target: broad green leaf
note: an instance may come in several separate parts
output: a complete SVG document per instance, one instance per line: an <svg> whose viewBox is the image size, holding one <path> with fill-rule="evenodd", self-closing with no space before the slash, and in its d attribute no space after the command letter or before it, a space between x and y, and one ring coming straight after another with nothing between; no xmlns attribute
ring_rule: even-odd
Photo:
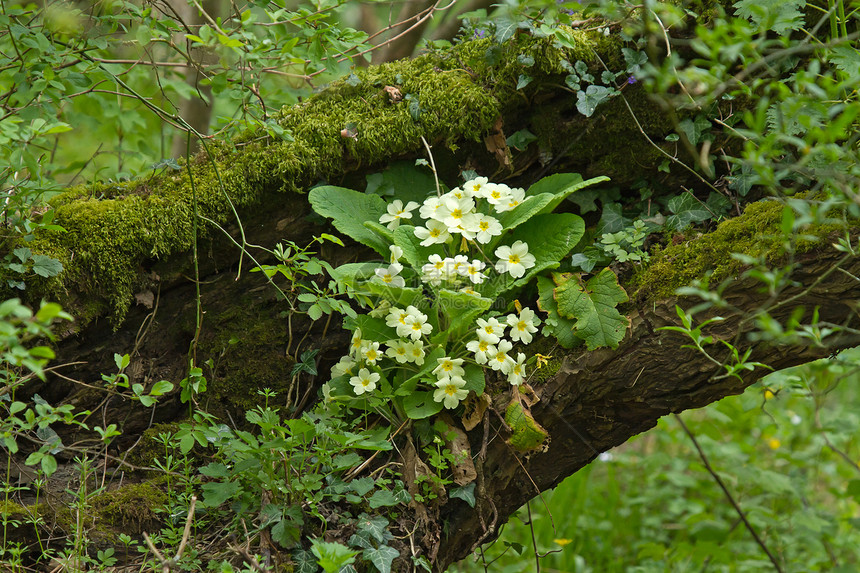
<svg viewBox="0 0 860 573"><path fill-rule="evenodd" d="M584 340L589 350L605 346L615 349L625 335L629 320L617 311L616 305L627 301L628 297L623 288L618 285L617 277L609 268L605 268L598 274L592 278L583 286L578 277L570 274L555 290L555 297L560 315L567 318L576 319L576 335Z"/></svg>
<svg viewBox="0 0 860 573"><path fill-rule="evenodd" d="M388 340L397 339L398 337L394 328L387 325L385 319L372 317L368 315L358 315L355 319L349 318L344 318L344 326L347 330L354 331L358 328L361 329L361 335L362 339L376 341L382 343Z"/></svg>
<svg viewBox="0 0 860 573"><path fill-rule="evenodd" d="M429 417L436 414L441 411L443 407L443 403L434 401L433 397L434 391L416 391L403 398L402 406L407 416L412 419L421 419Z"/></svg>
<svg viewBox="0 0 860 573"><path fill-rule="evenodd" d="M581 175L577 173L560 173L545 177L538 181L529 188L526 194L529 196L537 195L543 193L549 193L554 196L553 200L544 207L543 213L547 213L551 212L565 199L574 192L589 186L604 182L610 179L604 176L595 177L588 180L583 180Z"/></svg>
<svg viewBox="0 0 860 573"><path fill-rule="evenodd" d="M272 537L282 548L287 549L296 546L301 538L301 523L290 520L285 518L280 520L271 528L270 532Z"/></svg>
<svg viewBox="0 0 860 573"><path fill-rule="evenodd" d="M391 566L394 559L400 556L400 553L395 549L389 546L385 545L375 549L366 549L363 554L364 558L372 563L380 573L391 573Z"/></svg>
<svg viewBox="0 0 860 573"><path fill-rule="evenodd" d="M318 539L313 539L311 551L317 558L317 563L323 568L326 573L337 573L342 566L353 563L356 555L360 552L350 550L349 548L342 544L334 542L325 542Z"/></svg>
<svg viewBox="0 0 860 573"><path fill-rule="evenodd" d="M160 381L155 383L155 384L149 393L154 396L160 396L169 392L175 387L171 382L164 380Z"/></svg>
<svg viewBox="0 0 860 573"><path fill-rule="evenodd" d="M483 368L476 364L468 364L464 367L465 373L464 378L466 382L462 389L473 391L478 395L483 394L486 382Z"/></svg>
<svg viewBox="0 0 860 573"><path fill-rule="evenodd" d="M204 504L209 507L217 507L229 499L240 490L240 485L235 482L209 482L202 485Z"/></svg>
<svg viewBox="0 0 860 573"><path fill-rule="evenodd" d="M367 221L378 223L380 216L386 212L386 202L379 196L361 193L353 190L334 186L322 186L313 189L308 193L308 198L314 210L319 214L332 220L335 227L341 232L374 249L385 258L389 257L388 243L375 232L363 225Z"/></svg>
<svg viewBox="0 0 860 573"><path fill-rule="evenodd" d="M412 161L399 161L392 164L383 172L367 176L367 185L366 192L401 199L405 205L409 201L414 201L420 204L429 196L436 193L435 181L430 171L426 168L417 167ZM412 217L417 217L417 213Z"/></svg>
<svg viewBox="0 0 860 573"><path fill-rule="evenodd" d="M445 257L444 250L441 245L435 245L428 247L420 246L420 239L414 235L414 231L415 227L408 225L400 225L393 233L394 244L403 250L403 259L412 267L417 270L421 268L427 262L430 255L435 254Z"/></svg>
<svg viewBox="0 0 860 573"><path fill-rule="evenodd" d="M377 489L368 500L369 505L372 509L376 509L380 507L388 507L397 505L403 501L391 491L387 489Z"/></svg>
<svg viewBox="0 0 860 573"><path fill-rule="evenodd" d="M453 337L464 333L474 326L473 324L479 315L485 312L492 306L493 300L464 292L441 289L437 293L436 303L437 309L442 311L447 318L448 329Z"/></svg>
<svg viewBox="0 0 860 573"><path fill-rule="evenodd" d="M577 110L587 117L591 117L595 111L597 106L605 101L613 94L615 90L603 86L593 85L589 85L586 90L577 92Z"/></svg>
<svg viewBox="0 0 860 573"><path fill-rule="evenodd" d="M562 347L568 349L573 348L581 344L581 340L575 334L575 321L562 317L558 313L558 307L554 297L555 282L546 277L537 277L539 296L538 305L541 311L548 313L548 317L544 319L543 334L547 336L554 336ZM553 273L555 277L558 273Z"/></svg>

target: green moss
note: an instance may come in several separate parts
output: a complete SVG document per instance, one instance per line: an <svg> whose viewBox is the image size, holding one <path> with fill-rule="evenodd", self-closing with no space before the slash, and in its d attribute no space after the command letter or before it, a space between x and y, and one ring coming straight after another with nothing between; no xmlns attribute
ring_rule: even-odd
<svg viewBox="0 0 860 573"><path fill-rule="evenodd" d="M708 275L711 286L715 285L728 278L737 276L742 267L741 262L731 257L731 253L739 253L773 262L785 255L781 227L783 203L773 200L765 200L748 205L741 216L724 221L712 232L690 240L684 240L678 244L655 250L652 254L650 264L635 274L629 282L633 292L632 301L671 297L676 290ZM807 252L819 245L820 240L845 227L837 224L808 227L803 230L804 237L794 245L797 253Z"/></svg>
<svg viewBox="0 0 860 573"><path fill-rule="evenodd" d="M513 400L506 409L505 418L506 423L510 426L512 434L508 441L510 445L519 451L524 452L533 451L541 447L548 436L547 431L535 420L529 412L525 410L519 401Z"/></svg>
<svg viewBox="0 0 860 573"><path fill-rule="evenodd" d="M274 141L264 132L250 132L231 142L212 143L189 163L195 184L192 188L188 167L121 184L99 184L72 189L54 199L55 219L67 232L41 232L29 245L33 252L58 258L65 268L58 278L36 280L27 288L30 296L56 299L78 315L78 328L100 314L109 314L117 324L124 317L136 291L146 285L145 262L190 250L193 241L194 199L197 213L223 224L233 217L231 203L240 208L257 202L263 195L285 191L300 191L320 179L338 178L347 171L382 165L394 157L420 151L422 136L432 143L442 142L453 149L465 141L481 141L504 111L521 106L544 82L558 84L564 75L560 60L593 62L596 50L610 63L620 56L617 39L575 30L573 48L562 50L548 40L521 34L515 40L492 49L488 40L469 41L443 52L373 67L357 72L362 81L355 87L339 81L307 102L281 110L276 119L291 133L292 141ZM515 61L519 54L530 54L536 62L528 71L534 78L533 86L517 91L517 78L524 68ZM413 99L393 103L383 89L392 85ZM353 123L357 132L356 139L341 137L341 130ZM213 232L203 222L200 233Z"/></svg>
<svg viewBox="0 0 860 573"><path fill-rule="evenodd" d="M116 528L120 531L126 532L130 531L138 534L145 530L152 528L159 520L156 511L167 504L168 498L166 494L148 482L127 485L113 491L104 492L92 498L91 503L91 510L97 517L96 523L106 524Z"/></svg>

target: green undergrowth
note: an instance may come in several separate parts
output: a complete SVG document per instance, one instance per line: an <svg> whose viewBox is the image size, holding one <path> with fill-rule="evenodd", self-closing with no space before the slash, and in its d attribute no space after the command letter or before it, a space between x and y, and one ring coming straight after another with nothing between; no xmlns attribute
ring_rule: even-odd
<svg viewBox="0 0 860 573"><path fill-rule="evenodd" d="M420 151L422 136L432 143L441 142L453 150L463 141L480 141L493 127L500 114L527 101L526 95L545 82L559 82L561 57L592 61L596 50L613 62L618 41L595 33L574 32L578 47L570 50L557 49L547 40L523 36L498 47L496 56L488 56L490 44L486 39L464 43L446 51L357 71L351 79L337 82L308 101L282 110L276 118L287 135L278 141L264 131L250 132L232 142L208 144L211 158L204 150L192 160L193 186L183 162L165 164L163 170L130 182L100 183L71 189L52 200L56 223L66 231L42 231L28 245L34 253L49 255L62 263L64 271L54 278L36 278L28 286L29 296L56 299L75 312L78 329L98 315L109 314L117 325L126 314L136 290L147 283L143 267L148 261L191 250L194 235L193 214L197 213L222 224L232 219L232 209L257 203L265 193L303 190L319 180L336 179L344 172L380 164L395 157ZM528 89L517 91L517 55L529 55L535 62L529 72L536 78ZM387 86L397 87L404 99L396 103L382 89ZM201 233L213 233L212 227L202 223ZM341 135L346 128L354 131L355 137ZM296 200L287 193L285 201Z"/></svg>

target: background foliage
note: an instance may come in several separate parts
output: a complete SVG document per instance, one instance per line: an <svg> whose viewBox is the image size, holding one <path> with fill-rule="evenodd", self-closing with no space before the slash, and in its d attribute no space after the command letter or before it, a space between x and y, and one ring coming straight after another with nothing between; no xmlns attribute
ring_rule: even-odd
<svg viewBox="0 0 860 573"><path fill-rule="evenodd" d="M177 159L201 137L226 138L260 129L276 140L292 137L271 117L279 107L300 101L336 77L358 82L353 66L410 53L423 37L429 50L460 39L488 39L487 60L497 57L496 46L521 34L550 38L561 46L571 46L571 25L601 28L625 41L622 67L590 68L582 61L567 62L564 83L582 116L591 116L609 102L622 100L629 85L645 86L662 105L672 126L664 141L642 141L656 156L654 175L623 190L608 188L571 196L572 208L593 218L586 237L563 270L586 272L621 263L639 269L683 231L706 232L756 198L781 202L781 234L771 243L788 261L775 269L764 251L738 258L750 276L775 295L786 287L807 227L858 218L857 89L860 78L856 9L839 0L825 2L645 4L534 1L425 3L410 13L385 2L134 3L120 0L94 3L0 4L0 191L3 195L4 244L30 239L39 229L60 231L45 201L69 185L147 176L156 171L181 168ZM832 359L770 376L744 395L660 423L657 429L606 455L519 513L532 527L520 527L515 518L502 540L480 552L481 563L456 565L457 570L518 571L538 566L563 571L759 571L773 568L704 464L706 458L785 570L856 571L860 493L856 353L847 351ZM219 443L214 460L204 468L212 520L222 502L253 504L258 490L290 475L230 474L219 464L226 456L256 456L286 443L302 442L298 463L310 466L306 480L287 495L321 492L322 476L345 472L354 458L309 438L360 439L328 418L283 421L266 404L248 414L262 438L230 434L199 411L195 425L161 437L170 495L160 509L167 524L154 543L175 548L181 541L184 518L201 482L188 455L194 446ZM62 311L50 305L33 314L13 299L0 306L4 340L3 440L8 453L18 448L16 439L42 431L27 461L48 476L56 470L50 423L78 424L71 409L15 400L15 390L43 370L52 351L33 342ZM355 552L319 544L295 557L298 563L345 564L360 552L381 572L392 562L386 525L359 519ZM24 290L29 280L61 273L58 261L20 246L3 252L8 286ZM840 325L774 323L765 310L755 316L758 341L825 343ZM401 502L403 487L393 478L372 493L363 483L335 484L324 494L387 508ZM109 391L124 392L147 408L174 386L168 381L146 393L123 377L128 360L117 356L117 373L103 377ZM302 523L287 499L261 524L288 545ZM6 466L3 556L13 564L21 550L6 540L14 522L39 520L6 510L15 494ZM93 567L110 567L113 554L86 550L86 531L79 527L64 554L90 559ZM179 385L193 413L194 396L206 390L201 368L194 368ZM701 283L684 291L713 308L727 303ZM520 58L517 89L528 88L533 60ZM527 148L535 137L527 129L508 138L512 148ZM363 436L366 450L382 450L388 443L378 435ZM282 265L263 270L296 277L282 248ZM106 450L118 429L95 427ZM696 183L689 191L672 188L673 177L683 176ZM91 502L94 491L72 491L80 508ZM317 304L328 297L308 286L305 303ZM92 471L84 455L78 461L84 485ZM296 366L316 376L312 354ZM845 253L857 255L850 236L837 244ZM738 269L716 270L711 287ZM545 279L542 295L557 286ZM695 276L666 288L685 287ZM439 449L438 470L447 467ZM392 49L411 37L411 46Z"/></svg>

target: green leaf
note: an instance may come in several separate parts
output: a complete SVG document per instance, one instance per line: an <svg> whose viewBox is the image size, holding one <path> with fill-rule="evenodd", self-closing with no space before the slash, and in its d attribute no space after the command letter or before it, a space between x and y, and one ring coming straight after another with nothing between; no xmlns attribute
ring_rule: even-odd
<svg viewBox="0 0 860 573"><path fill-rule="evenodd" d="M544 320L543 335L548 336L554 336L562 347L568 349L573 348L581 344L581 340L575 334L575 321L562 317L558 313L558 307L554 297L554 291L556 284L547 277L537 277L539 296L538 305L541 311L548 313L548 317ZM556 272L553 276L559 276Z"/></svg>
<svg viewBox="0 0 860 573"><path fill-rule="evenodd" d="M532 77L524 74L520 74L518 78L518 82L516 87L517 91L522 89L528 85L533 81Z"/></svg>
<svg viewBox="0 0 860 573"><path fill-rule="evenodd" d="M506 139L506 144L510 147L523 151L527 148L530 143L537 140L537 137L527 129L523 129L514 133Z"/></svg>
<svg viewBox="0 0 860 573"><path fill-rule="evenodd" d="M390 522L385 517L377 515L378 516L370 516L363 514L358 520L356 525L359 532L364 532L371 538L376 539L379 543L383 543L387 540L386 538L387 528Z"/></svg>
<svg viewBox="0 0 860 573"><path fill-rule="evenodd" d="M427 197L436 192L435 180L430 172L425 168L420 168L408 161L399 161L392 164L383 172L367 176L367 185L366 192L384 196L395 197L402 200L405 206L410 200L421 204Z"/></svg>
<svg viewBox="0 0 860 573"><path fill-rule="evenodd" d="M342 566L353 563L358 552L350 550L349 548L339 543L333 542L325 542L318 539L313 539L311 551L317 558L317 563L323 568L326 573L337 573Z"/></svg>
<svg viewBox="0 0 860 573"><path fill-rule="evenodd" d="M474 482L465 486L451 489L449 492L449 497L460 499L466 502L470 507L474 508L476 501L475 494L474 496L475 483Z"/></svg>
<svg viewBox="0 0 860 573"><path fill-rule="evenodd" d="M388 507L397 505L403 501L392 492L386 489L378 489L368 500L369 506L373 509L377 509L380 507Z"/></svg>
<svg viewBox="0 0 860 573"><path fill-rule="evenodd" d="M589 350L605 346L615 349L625 334L630 321L616 310L617 304L628 301L628 297L623 288L619 286L616 275L609 268L604 268L599 274L591 278L584 286L576 275L566 275L567 279L555 289L555 299L558 305L558 312L562 317L576 319L576 334L584 340Z"/></svg>
<svg viewBox="0 0 860 573"><path fill-rule="evenodd" d="M434 305L438 310L442 311L447 319L448 328L446 334L452 337L456 337L465 333L472 328L477 317L491 308L494 300L463 292L440 289Z"/></svg>
<svg viewBox="0 0 860 573"><path fill-rule="evenodd" d="M705 205L704 205L691 194L686 192L672 198L667 205L668 209L674 214L668 217L666 221L666 227L673 230L682 230L692 224L710 219L712 215Z"/></svg>
<svg viewBox="0 0 860 573"><path fill-rule="evenodd" d="M313 552L302 549L298 549L292 553L292 559L294 566L294 573L316 573L320 570Z"/></svg>
<svg viewBox="0 0 860 573"><path fill-rule="evenodd" d="M335 227L341 232L348 235L357 241L374 249L386 259L389 255L389 243L373 231L364 226L364 221L377 222L386 211L386 205L384 200L378 196L361 193L353 190L334 186L321 186L313 189L308 193L308 198L314 210L319 214L332 220Z"/></svg>
<svg viewBox="0 0 860 573"><path fill-rule="evenodd" d="M13 254L23 263L27 262L32 256L32 251L27 247L20 247L13 250Z"/></svg>
<svg viewBox="0 0 860 573"><path fill-rule="evenodd" d="M164 394L173 390L174 386L171 382L164 380L155 383L151 390L150 390L149 394L153 396L160 396Z"/></svg>
<svg viewBox="0 0 860 573"><path fill-rule="evenodd" d="M271 528L270 532L273 539L284 549L288 549L296 546L301 538L301 524L290 519L284 518L279 521Z"/></svg>
<svg viewBox="0 0 860 573"><path fill-rule="evenodd" d="M217 507L231 498L240 491L240 485L235 482L210 482L203 484L202 489L204 498L204 502L207 507Z"/></svg>
<svg viewBox="0 0 860 573"><path fill-rule="evenodd" d="M830 62L847 75L847 81L852 84L860 80L860 52L854 47L846 45L841 45L833 48L829 57Z"/></svg>
<svg viewBox="0 0 860 573"><path fill-rule="evenodd" d="M736 15L750 20L754 25L767 30L772 30L778 34L783 35L794 30L798 30L803 27L804 21L802 9L806 6L806 0L739 0L733 4Z"/></svg>
<svg viewBox="0 0 860 573"><path fill-rule="evenodd" d="M478 395L481 395L484 391L486 382L483 368L476 364L467 364L464 368L465 372L464 377L466 384L462 387L466 390L473 391Z"/></svg>
<svg viewBox="0 0 860 573"><path fill-rule="evenodd" d="M54 456L46 453L42 456L41 460L41 468L46 476L51 476L57 469L58 465L56 460Z"/></svg>
<svg viewBox="0 0 860 573"><path fill-rule="evenodd" d="M33 272L42 277L49 277L56 276L62 272L64 266L56 259L43 255L33 255Z"/></svg>
<svg viewBox="0 0 860 573"><path fill-rule="evenodd" d="M368 315L358 315L355 319L349 318L344 318L344 326L347 330L354 331L358 328L361 329L361 338L376 341L383 343L386 341L399 338L396 333L396 329L387 325L385 319L372 317Z"/></svg>
<svg viewBox="0 0 860 573"><path fill-rule="evenodd" d="M598 226L598 233L612 233L621 231L629 225L631 220L623 215L622 208L619 203L609 202L611 203L604 203L602 214Z"/></svg>
<svg viewBox="0 0 860 573"><path fill-rule="evenodd" d="M577 110L587 117L591 117L595 111L597 106L609 98L615 91L603 86L589 85L585 91L581 90L577 92Z"/></svg>
<svg viewBox="0 0 860 573"><path fill-rule="evenodd" d="M443 403L434 401L433 396L433 391L415 391L403 398L403 408L407 416L412 419L421 419L429 417L436 414L441 411L443 407Z"/></svg>
<svg viewBox="0 0 860 573"><path fill-rule="evenodd" d="M389 546L385 545L375 549L366 549L363 554L364 558L372 563L380 573L391 573L391 566L394 559L400 556L400 553L395 549Z"/></svg>

